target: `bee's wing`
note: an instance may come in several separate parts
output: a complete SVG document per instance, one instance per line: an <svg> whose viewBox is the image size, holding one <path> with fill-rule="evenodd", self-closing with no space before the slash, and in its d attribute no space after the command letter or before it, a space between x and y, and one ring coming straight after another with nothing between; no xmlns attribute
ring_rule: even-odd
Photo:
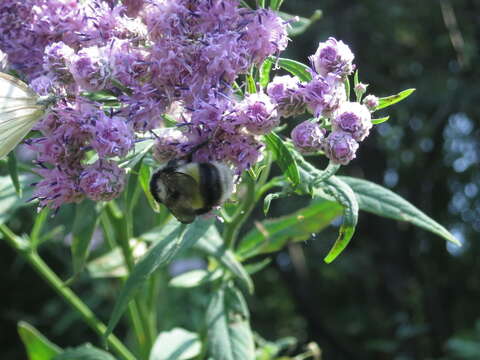
<svg viewBox="0 0 480 360"><path fill-rule="evenodd" d="M169 194L165 200L165 204L176 218L183 223L189 223L193 222L196 216L195 212L194 201L197 195L198 189L198 185L192 177L186 174L178 172L174 172L166 176L164 180L167 186Z"/></svg>
<svg viewBox="0 0 480 360"><path fill-rule="evenodd" d="M45 107L37 104L38 96L23 82L7 74L0 73L0 158L2 158L10 152L28 133L44 112Z"/></svg>

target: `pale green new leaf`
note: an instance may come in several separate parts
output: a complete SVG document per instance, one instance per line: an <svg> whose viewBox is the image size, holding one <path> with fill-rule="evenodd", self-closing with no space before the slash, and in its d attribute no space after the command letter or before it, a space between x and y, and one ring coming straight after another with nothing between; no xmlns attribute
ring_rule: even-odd
<svg viewBox="0 0 480 360"><path fill-rule="evenodd" d="M201 353L201 343L198 334L186 330L181 328L175 328L173 329L159 334L155 342L150 354L149 360L186 360L191 359L197 356Z"/></svg>
<svg viewBox="0 0 480 360"><path fill-rule="evenodd" d="M379 103L375 110L379 110L388 107L401 101L405 99L413 93L416 89L412 88L411 89L407 89L402 91L397 94L393 95L387 97L379 98Z"/></svg>

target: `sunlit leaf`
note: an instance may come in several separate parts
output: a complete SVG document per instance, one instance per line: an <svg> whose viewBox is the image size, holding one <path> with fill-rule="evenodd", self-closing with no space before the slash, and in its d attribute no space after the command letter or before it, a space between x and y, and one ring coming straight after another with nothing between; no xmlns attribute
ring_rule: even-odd
<svg viewBox="0 0 480 360"><path fill-rule="evenodd" d="M214 271L209 271L201 269L196 270L192 270L181 274L171 279L169 283L169 286L180 288L189 288L196 287L215 280L219 279L223 272L218 269Z"/></svg>
<svg viewBox="0 0 480 360"><path fill-rule="evenodd" d="M197 356L201 353L201 343L198 334L186 330L181 328L174 328L172 330L160 333L155 341L155 342L150 354L149 360L186 360L191 359Z"/></svg>
<svg viewBox="0 0 480 360"><path fill-rule="evenodd" d="M150 191L150 186L151 170L150 166L146 165L147 164L142 163L139 174L139 182L150 206L154 212L160 212L160 207L153 197L152 193Z"/></svg>
<svg viewBox="0 0 480 360"><path fill-rule="evenodd" d="M280 67L289 72L293 75L297 76L301 81L307 82L312 80L312 75L311 75L309 67L304 64L291 59L281 58L278 59L272 58L273 61L277 63Z"/></svg>
<svg viewBox="0 0 480 360"><path fill-rule="evenodd" d="M267 58L262 64L259 71L259 82L261 87L264 88L267 86L270 80L270 73L274 62L271 58Z"/></svg>
<svg viewBox="0 0 480 360"><path fill-rule="evenodd" d="M56 345L51 342L45 337L36 329L28 323L22 321L18 323L17 328L18 332L27 352L28 360L51 360L56 356L54 355L60 354L62 350Z"/></svg>
<svg viewBox="0 0 480 360"><path fill-rule="evenodd" d="M385 117L373 119L371 119L372 124L376 125L379 124L380 124L389 120L390 116L387 116Z"/></svg>
<svg viewBox="0 0 480 360"><path fill-rule="evenodd" d="M407 89L402 91L397 94L391 96L380 98L379 99L379 103L375 110L377 110L385 108L397 103L405 99L413 93L416 89L412 88L411 89Z"/></svg>

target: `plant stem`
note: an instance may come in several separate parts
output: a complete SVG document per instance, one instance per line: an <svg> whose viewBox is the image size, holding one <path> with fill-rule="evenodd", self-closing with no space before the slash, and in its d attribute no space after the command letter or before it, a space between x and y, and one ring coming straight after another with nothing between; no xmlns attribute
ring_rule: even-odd
<svg viewBox="0 0 480 360"><path fill-rule="evenodd" d="M241 227L253 209L255 204L255 180L248 174L244 174L244 182L247 187L245 197L243 202L232 217L231 221L225 228L223 235L224 240L228 248L233 249Z"/></svg>
<svg viewBox="0 0 480 360"><path fill-rule="evenodd" d="M138 296L130 303L132 309L131 314L136 316L133 319L135 332L139 341L142 357L147 358L154 341L155 334L151 333L151 327L149 324L147 312ZM119 246L120 246L129 275L134 268L135 263L129 241L133 236L133 224L131 220L131 214L126 209L120 218L117 218L113 212L109 212L113 221L115 228L118 229L116 241Z"/></svg>
<svg viewBox="0 0 480 360"><path fill-rule="evenodd" d="M4 238L11 247L23 256L32 267L62 298L80 314L82 318L98 335L103 336L106 330L107 326L97 319L95 315L81 299L68 287L64 283L48 265L41 258L36 251L30 249L29 244L24 240L13 233L5 224L0 224L0 231L4 234ZM120 357L125 360L137 360L134 356L116 336L112 334L107 338L107 342L116 353Z"/></svg>

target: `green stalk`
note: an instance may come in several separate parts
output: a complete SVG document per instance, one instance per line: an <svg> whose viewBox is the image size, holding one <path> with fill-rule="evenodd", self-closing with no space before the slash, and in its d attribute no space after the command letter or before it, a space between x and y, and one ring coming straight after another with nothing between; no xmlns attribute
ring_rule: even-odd
<svg viewBox="0 0 480 360"><path fill-rule="evenodd" d="M245 196L243 202L232 217L231 222L226 225L223 235L224 240L229 249L230 248L233 249L239 233L241 227L250 214L254 207L255 203L255 181L249 174L245 174L244 181L247 187Z"/></svg>
<svg viewBox="0 0 480 360"><path fill-rule="evenodd" d="M30 249L29 244L24 240L13 233L5 224L0 224L0 230L4 235L5 240L14 250L21 254L32 267L66 302L80 314L85 323L91 327L99 336L103 336L107 328L101 321L97 319L95 315L81 299L68 287L64 283L56 274L40 257L36 251ZM116 336L112 334L106 339L109 345L121 359L128 360L137 360L134 356Z"/></svg>
<svg viewBox="0 0 480 360"><path fill-rule="evenodd" d="M129 275L134 268L135 263L129 241L133 236L133 224L131 220L131 216L123 214L123 216L117 218L110 207L108 209L114 224L115 228L118 229L116 242L120 246ZM151 334L151 326L149 326L148 316L145 308L137 295L131 303L136 317L135 321L139 327L135 327L136 334L140 342L142 357L147 358L153 344L155 334Z"/></svg>

